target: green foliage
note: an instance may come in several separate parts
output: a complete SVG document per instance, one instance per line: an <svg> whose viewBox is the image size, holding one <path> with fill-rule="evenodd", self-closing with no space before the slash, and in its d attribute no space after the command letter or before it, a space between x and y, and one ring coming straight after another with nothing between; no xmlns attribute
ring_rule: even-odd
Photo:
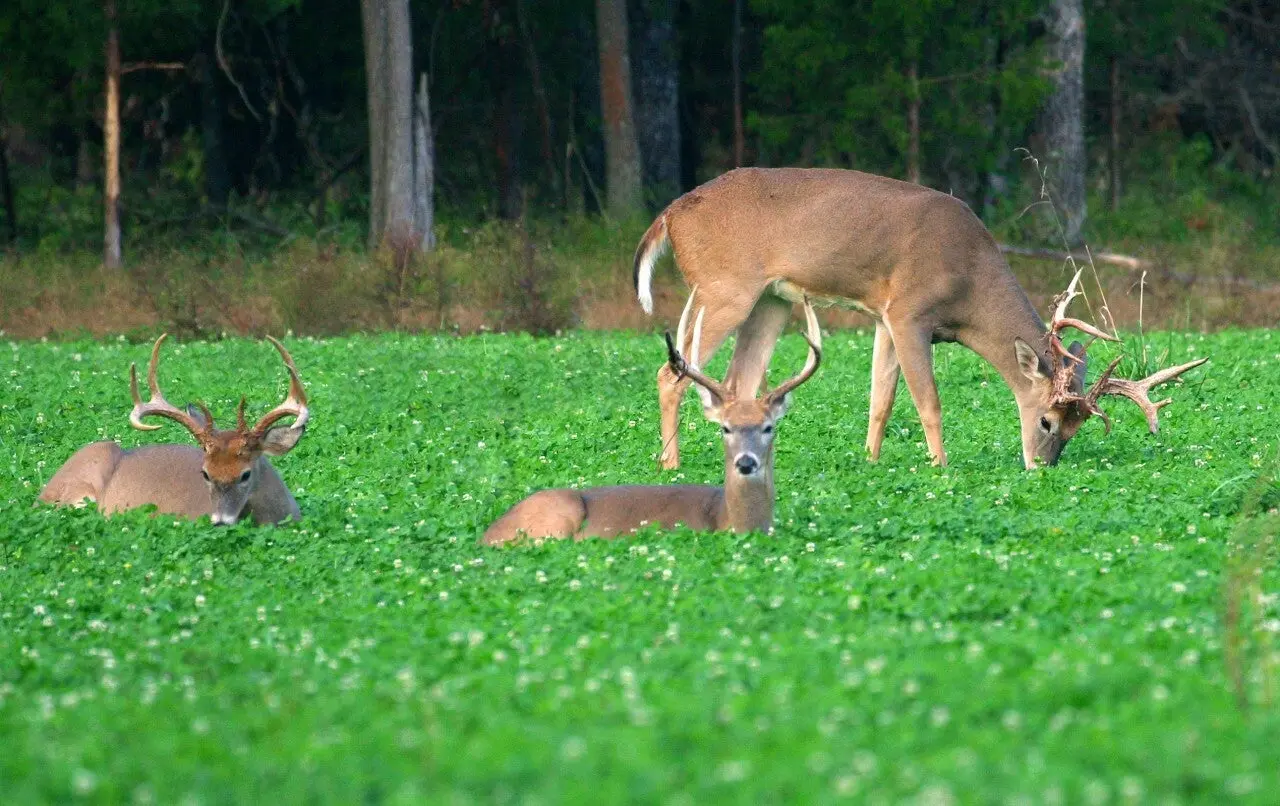
<svg viewBox="0 0 1280 806"><path fill-rule="evenodd" d="M1056 469L1022 471L1014 404L997 377L968 352L940 346L937 360L952 467L931 469L907 394L901 393L881 463L862 459L871 340L858 334L830 333L820 375L800 392L779 434L777 532L773 536L649 532L634 539L484 551L474 544L486 524L539 486L719 479L720 437L689 402L685 469L659 473L652 377L664 349L656 335L574 334L563 338L383 336L289 341L315 408L306 439L277 465L299 499L305 520L279 528L216 528L134 513L103 521L96 513L31 507L40 485L77 446L106 437L133 446L182 433L140 434L127 428L126 365L147 358L142 342L5 345L0 438L8 464L0 479L0 732L0 788L7 802L471 802L770 802L860 801L1269 802L1280 785L1280 713L1236 710L1224 666L1219 616L1224 562L1243 499L1275 452L1276 333L1260 331L1205 336L1160 333L1173 361L1211 354L1213 361L1176 389L1154 437L1128 402L1107 401L1116 429L1089 423ZM285 391L278 361L267 344L232 340L171 345L161 372L172 400L203 397L224 420L244 393L259 412ZM804 347L793 334L780 344L777 367L799 366ZM1273 594L1280 579L1268 568L1260 585Z"/></svg>
<svg viewBox="0 0 1280 806"><path fill-rule="evenodd" d="M1038 51L1022 44L1038 4L1032 0L1008 0L990 5L938 0L922 3L875 2L855 8L834 0L800 4L777 0L756 0L751 5L765 24L762 63L754 78L760 104L752 109L751 124L762 135L771 164L810 164L851 167L897 176L904 175L907 138L906 112L912 91L907 79L908 64L917 61L920 80L922 153L929 184L945 185L959 155L964 154L966 177L993 166L999 154L1008 150L1008 134L1020 135L1046 88L1038 73Z"/></svg>

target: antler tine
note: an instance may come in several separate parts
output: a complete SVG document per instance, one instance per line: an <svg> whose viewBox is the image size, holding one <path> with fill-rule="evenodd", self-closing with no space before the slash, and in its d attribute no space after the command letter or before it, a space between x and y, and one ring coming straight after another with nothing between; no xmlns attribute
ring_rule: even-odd
<svg viewBox="0 0 1280 806"><path fill-rule="evenodd" d="M290 428L295 429L303 429L309 417L306 394L293 359L283 344L271 336L266 336L267 340L275 347L282 357L290 377L290 386L285 400L262 417L249 433L264 435L269 428L281 419L291 416L296 417Z"/></svg>
<svg viewBox="0 0 1280 806"><path fill-rule="evenodd" d="M1113 342L1120 342L1118 338L1076 318L1066 317L1066 311L1072 301L1083 293L1077 289L1083 270L1083 268L1077 270L1066 290L1057 298L1055 310L1050 325L1050 330L1056 337L1063 328L1071 327L1094 337ZM1070 360L1079 363L1079 359L1063 351L1056 351L1061 353Z"/></svg>
<svg viewBox="0 0 1280 806"><path fill-rule="evenodd" d="M806 332L802 334L809 346L808 356L805 365L799 374L781 384L769 392L768 396L769 400L780 400L796 388L810 379L816 371L821 361L821 330L813 307L806 295L804 302L804 309L806 321Z"/></svg>
<svg viewBox="0 0 1280 806"><path fill-rule="evenodd" d="M731 397L722 384L701 372L697 365L705 307L700 308L695 321L693 334L689 346L689 352L692 356L692 361L688 360L680 351L686 343L686 328L697 290L695 286L691 291L690 295L679 321L676 338L674 344L669 332L665 336L667 342L669 365L678 376L688 377L721 401L727 400Z"/></svg>
<svg viewBox="0 0 1280 806"><path fill-rule="evenodd" d="M149 364L147 381L151 399L144 404L138 391L136 364L130 364L130 390L134 406L129 417L130 425L138 430L149 431L157 429L161 426L144 423L142 419L148 416L156 416L166 418L178 423L187 429L199 441L203 441L207 433L207 429L212 426L212 419L208 418L208 424L202 424L185 411L174 406L165 399L159 388L157 373L160 349L167 336L165 332L154 343Z"/></svg>
<svg viewBox="0 0 1280 806"><path fill-rule="evenodd" d="M1144 379L1136 381L1132 380L1111 378L1109 374L1116 362L1111 365L1090 391L1086 398L1095 401L1102 395L1124 396L1139 406L1144 413L1151 433L1157 433L1159 428L1158 415L1159 410L1172 402L1172 398L1151 402L1149 395L1151 389L1175 378L1189 370L1204 364L1209 358L1202 358L1185 364L1160 370Z"/></svg>

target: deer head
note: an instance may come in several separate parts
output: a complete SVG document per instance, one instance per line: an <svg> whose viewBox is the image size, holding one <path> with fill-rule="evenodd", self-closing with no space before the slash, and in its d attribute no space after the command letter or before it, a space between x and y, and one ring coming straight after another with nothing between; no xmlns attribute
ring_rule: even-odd
<svg viewBox="0 0 1280 806"><path fill-rule="evenodd" d="M213 524L231 525L237 522L257 487L263 469L259 463L263 456L281 456L292 450L304 433L309 414L306 395L293 360L284 346L271 336L267 337L283 358L290 380L289 392L283 402L264 415L250 428L245 419L245 398L241 399L237 412L237 426L226 431L217 428L207 407L201 402L181 410L165 400L159 388L157 373L160 349L168 334L162 334L154 343L148 369L149 402L143 403L138 390L136 364L130 367L130 389L134 404L129 423L136 429L148 431L161 427L142 422L145 417L162 417L178 423L188 430L204 453L201 473L209 489ZM292 425L273 427L277 422L288 417L294 417Z"/></svg>
<svg viewBox="0 0 1280 806"><path fill-rule="evenodd" d="M690 341L686 342L687 325L697 291L696 286L692 291L680 318L675 343L668 331L666 335L669 364L676 375L691 378L698 392L707 419L720 425L725 449L726 479L733 474L744 480L769 480L771 476L775 425L787 411L790 393L812 377L821 360L821 332L812 306L806 298L804 305L807 329L804 336L809 346L808 358L800 373L756 398L740 399L722 383L702 373L697 366L705 307L699 309ZM692 363L679 352L677 344L682 347L687 344Z"/></svg>
<svg viewBox="0 0 1280 806"><path fill-rule="evenodd" d="M1087 364L1086 347L1076 340L1064 348L1060 332L1066 328L1073 328L1095 338L1116 342L1120 340L1083 321L1065 316L1069 303L1081 293L1077 287L1083 270L1078 270L1064 293L1057 298L1055 311L1045 336L1050 365L1023 339L1015 339L1015 349L1019 367L1032 386L1031 404L1031 414L1036 417L1037 458L1049 465L1056 464L1066 444L1089 418L1097 414L1103 421L1108 434L1111 427L1110 419L1097 404L1103 395L1123 396L1138 404L1146 416L1151 433L1158 432L1158 410L1173 401L1168 399L1153 403L1148 397L1150 389L1175 378L1187 371L1206 362L1206 358L1162 370L1140 381L1117 379L1110 377L1121 359L1115 359L1086 393L1085 388Z"/></svg>

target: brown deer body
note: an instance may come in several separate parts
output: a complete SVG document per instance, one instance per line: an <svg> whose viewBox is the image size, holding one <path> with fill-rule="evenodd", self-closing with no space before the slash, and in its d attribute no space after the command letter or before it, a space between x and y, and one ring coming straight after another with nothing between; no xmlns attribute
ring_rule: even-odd
<svg viewBox="0 0 1280 806"><path fill-rule="evenodd" d="M496 546L523 538L540 539L554 538L617 537L651 524L667 529L681 525L698 531L768 531L772 525L775 494L773 475L773 443L776 423L786 412L790 393L814 374L821 359L820 332L812 307L805 303L810 356L800 374L759 398L741 399L718 382L702 374L693 362L686 363L681 353L696 355L704 314L698 315L690 347L685 347L686 324L697 290L693 290L685 308L674 344L668 335L668 359L674 371L696 383L707 418L721 426L725 452L725 480L723 486L697 485L633 485L582 489L552 489L540 491L519 502L488 528L480 542Z"/></svg>
<svg viewBox="0 0 1280 806"><path fill-rule="evenodd" d="M284 360L290 376L290 389L287 399L249 428L244 419L244 399L240 405L236 429L217 430L207 409L200 405L181 410L165 401L158 387L157 368L163 334L154 344L147 377L152 400L143 404L137 389L136 368L131 368L131 391L135 405L129 419L132 426L144 431L160 427L143 423L143 417L158 416L178 422L191 432L199 446L165 444L126 450L113 441L94 442L77 451L51 478L40 493L40 501L56 504L82 505L86 500L96 502L104 515L153 504L159 512L194 519L209 515L214 524L233 524L246 516L259 525L300 518L298 505L267 457L283 455L292 449L303 435L309 414L305 394L292 359L281 343L270 339ZM271 427L286 416L296 418L289 427Z"/></svg>
<svg viewBox="0 0 1280 806"><path fill-rule="evenodd" d="M962 201L941 192L892 179L848 170L750 168L731 171L678 198L653 222L636 249L635 282L642 307L652 313L652 267L669 243L688 286L698 288L707 313L701 353L693 359L704 365L731 332L739 334L725 383L740 395L753 395L760 386L773 348L794 303L802 297L861 309L876 318L867 448L872 460L878 458L901 373L919 414L930 453L937 464L945 464L939 399L932 367L932 343L956 341L977 352L995 368L1012 391L1019 409L1024 465L1030 470L1038 460L1051 464L1090 413L1063 399L1052 378L1068 378L1078 397L1084 380L1084 351L1075 344L1066 356L1052 350L1046 326L1011 272L991 234ZM658 375L664 467L678 467L678 409L688 384L664 364Z"/></svg>

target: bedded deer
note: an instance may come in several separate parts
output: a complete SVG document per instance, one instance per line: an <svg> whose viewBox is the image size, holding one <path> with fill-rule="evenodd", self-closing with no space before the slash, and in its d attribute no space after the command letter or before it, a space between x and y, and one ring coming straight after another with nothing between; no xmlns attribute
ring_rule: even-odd
<svg viewBox="0 0 1280 806"><path fill-rule="evenodd" d="M1077 343L1061 350L1060 330L1071 326L1097 337L1105 334L1080 321L1056 315L1052 328L1047 327L1014 277L991 234L963 202L947 194L906 182L845 169L735 169L679 197L656 218L638 244L633 275L641 307L652 314L653 264L669 246L688 286L698 288L707 312L701 353L691 358L704 366L730 333L738 332L725 386L749 398L761 384L776 341L795 302L802 298L860 309L877 319L873 353L867 450L872 460L878 459L901 372L916 407L934 464L946 465L939 399L932 367L932 343L956 341L978 353L995 368L1012 391L1019 409L1024 465L1030 470L1039 461L1055 465L1064 447L1090 415L1101 413L1096 404L1100 394L1122 394L1143 406L1152 432L1157 431L1156 411L1169 401L1152 404L1146 391L1202 363L1198 361L1165 370L1139 382L1108 378L1085 395L1085 350ZM688 382L666 364L658 372L663 467L678 467L678 413Z"/></svg>
<svg viewBox="0 0 1280 806"><path fill-rule="evenodd" d="M686 327L698 290L694 288L682 313L675 343L667 333L668 362L676 376L686 377L696 385L707 418L721 426L724 449L725 478L723 486L695 485L618 486L583 489L552 489L539 491L518 503L488 528L480 542L498 546L521 538L612 537L630 533L650 523L669 529L680 524L699 531L768 531L772 525L775 493L773 475L775 426L787 410L790 394L813 375L821 361L821 334L812 306L804 302L809 356L800 373L760 397L745 398L700 371L696 359L684 357L698 355L705 309L698 312L690 341L686 344Z"/></svg>
<svg viewBox="0 0 1280 806"><path fill-rule="evenodd" d="M159 512L197 519L208 514L214 524L230 525L247 516L259 525L300 518L298 505L267 457L284 455L292 450L304 433L309 414L305 392L290 354L278 340L267 337L283 358L290 380L287 398L250 428L245 421L245 399L240 400L235 429L218 430L208 409L201 403L182 410L165 401L156 378L160 351L167 334L155 340L148 369L149 402L143 403L138 392L136 365L130 365L130 388L134 404L129 420L134 429L149 431L162 427L142 422L147 417L163 417L184 426L195 439L198 446L170 444L152 445L126 450L114 441L93 442L76 452L52 477L39 495L42 502L80 505L86 500L96 502L103 513L108 514L153 504ZM293 416L292 425L276 427L277 421Z"/></svg>

